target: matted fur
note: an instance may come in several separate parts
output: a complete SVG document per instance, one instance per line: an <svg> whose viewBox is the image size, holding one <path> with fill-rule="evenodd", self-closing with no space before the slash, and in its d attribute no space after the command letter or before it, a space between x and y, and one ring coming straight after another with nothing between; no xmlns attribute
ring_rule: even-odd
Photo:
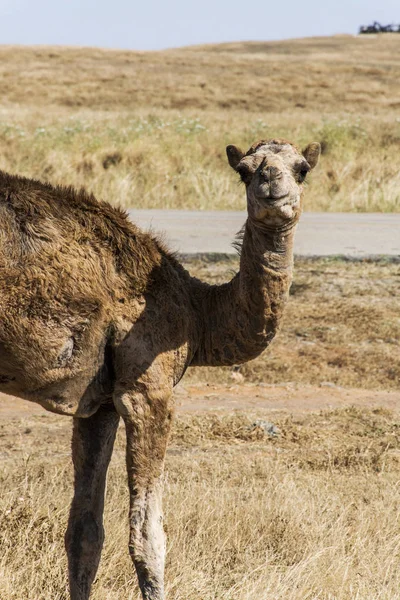
<svg viewBox="0 0 400 600"><path fill-rule="evenodd" d="M164 461L173 410L172 390L189 365L234 365L258 356L276 335L291 281L294 229L300 215L302 187L295 173L295 164L304 159L293 146L278 155L270 147L283 141L272 140L253 160L246 182L248 219L236 242L240 255L240 270L230 282L215 287L191 277L159 240L130 223L125 212L95 199L93 195L0 172L0 390L41 404L47 409L74 417L73 450L75 488L66 538L71 600L87 600L98 567L104 536L102 521L106 475L120 416L124 419L127 437L127 467L130 498L130 549L144 600L164 600L164 537L162 525L161 493ZM257 142L247 153L252 154L266 142ZM319 150L313 145L314 160Z"/></svg>

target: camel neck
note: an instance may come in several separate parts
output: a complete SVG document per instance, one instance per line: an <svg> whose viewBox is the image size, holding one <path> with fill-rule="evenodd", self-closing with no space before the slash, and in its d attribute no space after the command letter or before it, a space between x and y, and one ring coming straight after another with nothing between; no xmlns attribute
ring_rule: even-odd
<svg viewBox="0 0 400 600"><path fill-rule="evenodd" d="M249 218L243 229L243 239L240 258L240 271L239 273L242 285L246 282L246 278L249 277L263 287L266 283L266 276L271 271L286 273L288 270L292 271L293 261L293 244L296 225L295 223L288 226L272 228L253 223ZM246 285L244 291L248 291Z"/></svg>
<svg viewBox="0 0 400 600"><path fill-rule="evenodd" d="M287 297L291 281L293 257L293 241L295 226L278 229L261 228L248 220L244 228L239 272L229 283L218 286L208 286L202 283L196 293L200 313L199 330L200 340L191 364L215 366L239 364L255 358L267 347L276 333Z"/></svg>

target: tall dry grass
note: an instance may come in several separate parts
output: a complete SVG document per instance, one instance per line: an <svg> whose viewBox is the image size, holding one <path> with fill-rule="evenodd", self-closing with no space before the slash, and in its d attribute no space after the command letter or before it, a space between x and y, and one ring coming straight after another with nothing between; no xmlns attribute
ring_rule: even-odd
<svg viewBox="0 0 400 600"><path fill-rule="evenodd" d="M301 146L312 140L319 140L324 148L320 166L311 176L305 208L309 210L338 211L369 211L384 212L397 211L400 206L400 184L397 154L400 137L400 120L382 121L348 118L299 122L292 117L283 119L278 115L271 115L268 120L242 115L221 117L207 113L200 117L160 111L147 115L128 114L124 116L91 113L84 115L31 118L31 114L17 120L9 115L0 120L0 165L3 170L57 183L86 187L99 197L127 207L238 210L245 208L243 188L227 163L224 146L233 142L247 149L251 142L262 138L281 137L292 139Z"/></svg>
<svg viewBox="0 0 400 600"><path fill-rule="evenodd" d="M352 408L296 417L273 416L282 434L273 440L254 432L252 414L181 416L176 423L168 458L165 496L168 545L166 585L169 599L180 600L393 600L399 598L400 579L398 565L400 557L399 506L400 445L398 416L383 410L357 410ZM65 451L69 434L68 420L46 415L12 422L0 441L2 460L0 475L2 490L0 501L0 597L4 600L67 600L66 566L63 538L71 492L71 465ZM127 498L124 463L123 434L121 429L109 476L105 519L106 541L99 573L93 591L93 600L140 600L127 549ZM270 420L271 414L257 415Z"/></svg>
<svg viewBox="0 0 400 600"><path fill-rule="evenodd" d="M96 49L0 47L0 68L2 100L0 115L0 167L13 172L54 182L87 187L98 196L126 206L164 208L219 209L244 209L243 191L227 164L224 148L230 142L247 148L254 140L278 136L288 138L301 146L313 140L321 141L323 149L321 164L312 177L312 185L308 191L306 209L330 211L398 211L400 204L399 190L398 147L400 139L400 35L367 38L346 36L271 43L227 44L158 52L109 51Z"/></svg>

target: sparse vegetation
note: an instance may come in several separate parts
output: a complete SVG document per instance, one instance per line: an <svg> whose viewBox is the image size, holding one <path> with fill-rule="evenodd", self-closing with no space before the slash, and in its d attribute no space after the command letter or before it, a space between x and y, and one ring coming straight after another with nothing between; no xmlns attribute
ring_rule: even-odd
<svg viewBox="0 0 400 600"><path fill-rule="evenodd" d="M177 419L167 459L166 500L166 526L168 530L167 591L173 600L312 600L397 599L400 584L398 519L400 460L400 416L382 409L360 410L351 408L295 416L273 414L282 435L273 439L248 434L256 416L270 419L272 415L183 415ZM1 428L0 449L2 458L0 481L3 492L0 499L0 597L9 600L67 600L67 588L63 537L71 491L72 470L67 450L71 422L48 414L11 421ZM106 542L99 573L93 592L93 600L138 600L139 596L127 549L128 532L123 433L121 428L110 470L106 507Z"/></svg>
<svg viewBox="0 0 400 600"><path fill-rule="evenodd" d="M400 265L396 262L376 261L350 262L332 258L316 260L297 258L290 299L283 316L281 330L267 351L255 360L238 367L238 371L246 382L276 383L289 382L317 385L327 381L345 387L355 387L369 389L397 389L400 378L400 323L397 298L400 282ZM202 279L214 283L226 281L237 267L235 258L217 263L205 260L193 260L186 264L190 272ZM213 368L207 369L191 368L186 376L194 381L231 382L231 368Z"/></svg>
<svg viewBox="0 0 400 600"><path fill-rule="evenodd" d="M227 167L224 146L233 143L246 147L257 139L281 136L302 144L314 139L321 142L324 155L307 194L307 210L340 211L398 211L400 207L400 180L397 156L400 137L400 36L389 34L383 38L355 38L348 36L282 42L227 44L150 53L62 48L0 48L2 108L0 115L0 167L11 172L77 186L84 185L98 196L121 205L150 208L244 209L243 191Z"/></svg>

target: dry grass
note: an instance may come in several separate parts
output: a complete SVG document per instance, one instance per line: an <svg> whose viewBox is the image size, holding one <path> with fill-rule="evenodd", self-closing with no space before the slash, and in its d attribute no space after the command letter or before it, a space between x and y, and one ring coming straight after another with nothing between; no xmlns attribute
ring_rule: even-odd
<svg viewBox="0 0 400 600"><path fill-rule="evenodd" d="M224 145L231 142L246 145L258 138L280 135L302 143L315 139L323 142L324 156L307 195L308 210L399 210L398 144L400 139L400 36L359 38L343 37L264 44L230 44L157 53L114 52L90 49L34 48L1 48L0 166L10 171L63 183L86 186L100 197L129 206L189 208L244 208L243 193L225 164ZM166 520L168 535L167 588L170 600L399 600L400 417L383 410L348 409L300 416L262 414L194 415L178 418L167 459ZM238 370L245 381L270 382L331 383L375 389L397 389L400 376L399 264L382 262L347 263L336 260L297 261L295 280L281 332L267 354ZM63 538L72 488L72 472L69 455L70 421L47 414L4 421L0 424L0 600L67 600ZM92 600L139 599L127 549L127 493L125 485L123 435L120 430L109 476L106 516L107 540ZM215 282L227 279L235 263L229 260L221 263L194 261L188 266L193 273ZM230 381L231 370L193 369L189 379ZM275 421L282 435L267 440L252 424L256 417Z"/></svg>
<svg viewBox="0 0 400 600"><path fill-rule="evenodd" d="M399 577L400 541L398 521L400 460L400 422L398 416L384 410L350 409L293 417L283 415L275 421L281 431L280 438L270 439L251 433L254 416L241 414L180 417L177 421L167 459L166 524L168 535L167 588L170 600L394 600L399 597ZM0 530L0 597L4 600L66 600L66 561L63 548L63 538L71 492L71 468L68 456L69 420L46 415L6 422L0 438L1 467ZM107 538L100 569L93 593L93 600L139 599L138 593L127 550L127 498L124 468L123 433L121 429L110 471L105 522Z"/></svg>
<svg viewBox="0 0 400 600"><path fill-rule="evenodd" d="M234 143L247 147L256 139L280 136L288 138L302 145L314 139L322 142L324 155L307 194L307 210L398 211L400 204L400 184L397 155L400 136L400 35L358 37L345 36L267 43L227 44L158 52L134 52L91 49L0 47L0 71L2 102L0 117L0 167L13 172L78 186L84 185L101 197L126 206L205 209L244 209L244 194L227 165L224 150L225 144Z"/></svg>
<svg viewBox="0 0 400 600"><path fill-rule="evenodd" d="M396 262L374 261L350 262L334 258L313 260L297 258L290 299L285 311L280 332L268 350L259 358L237 368L246 381L270 383L292 382L317 385L327 381L345 387L356 387L370 389L397 389L400 378L400 322L398 306L398 292L400 284L400 265ZM228 280L237 268L236 260L228 259L224 262L193 260L186 265L191 273L213 284ZM194 381L231 382L232 371L228 368L195 368L186 375Z"/></svg>
<svg viewBox="0 0 400 600"><path fill-rule="evenodd" d="M396 35L371 37L342 36L259 43L241 43L199 46L159 52L138 52L80 48L2 46L1 52L2 96L4 105L72 107L114 111L118 108L130 111L137 108L184 109L228 111L236 109L267 114L300 109L310 113L320 112L336 114L339 109L357 114L361 111L371 114L382 113L400 109L400 67L398 55L400 41Z"/></svg>

